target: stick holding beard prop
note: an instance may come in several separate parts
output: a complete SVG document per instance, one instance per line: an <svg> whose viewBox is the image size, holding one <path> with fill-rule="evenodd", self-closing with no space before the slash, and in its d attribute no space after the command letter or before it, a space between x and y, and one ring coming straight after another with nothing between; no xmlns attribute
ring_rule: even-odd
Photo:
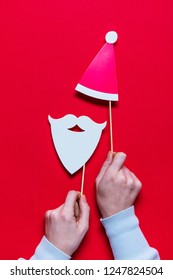
<svg viewBox="0 0 173 280"><path fill-rule="evenodd" d="M99 142L101 136L102 130L106 127L106 122L100 124L95 122L87 116L82 116L78 118L71 114L69 114L59 119L55 119L49 116L48 117L49 122L51 126L51 132L54 145L57 153L63 165L68 171L70 174L74 174L77 171L83 166L82 182L81 189L81 193L83 193L84 175L85 168L85 164L93 154ZM71 129L77 126L82 130L80 131L72 131Z"/></svg>

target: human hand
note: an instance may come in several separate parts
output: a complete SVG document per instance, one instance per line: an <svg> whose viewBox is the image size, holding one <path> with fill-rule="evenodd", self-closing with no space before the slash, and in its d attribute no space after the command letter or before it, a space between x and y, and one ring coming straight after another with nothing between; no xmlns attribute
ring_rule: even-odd
<svg viewBox="0 0 173 280"><path fill-rule="evenodd" d="M65 253L71 256L78 247L79 246L87 231L89 226L89 208L88 204L84 195L82 195L78 192L74 191L70 191L67 195L65 203L56 209L52 210L48 210L45 215L45 236L52 244Z"/></svg>
<svg viewBox="0 0 173 280"><path fill-rule="evenodd" d="M142 186L141 182L138 179L128 168L124 166L125 158L126 160L126 155L121 152L114 154L109 151L107 158L102 167L96 179L96 195L98 206L103 218L108 217L121 211L132 206Z"/></svg>

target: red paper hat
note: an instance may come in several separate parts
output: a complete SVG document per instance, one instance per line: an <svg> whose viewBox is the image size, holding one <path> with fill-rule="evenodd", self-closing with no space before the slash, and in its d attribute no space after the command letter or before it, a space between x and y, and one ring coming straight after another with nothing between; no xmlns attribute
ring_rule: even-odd
<svg viewBox="0 0 173 280"><path fill-rule="evenodd" d="M118 88L117 84L116 65L115 57L114 44L117 40L117 34L115 31L111 31L106 34L105 40L106 38L106 43L99 52L91 63L78 84L75 89L80 92L89 96L100 99L104 100L113 101L118 101Z"/></svg>

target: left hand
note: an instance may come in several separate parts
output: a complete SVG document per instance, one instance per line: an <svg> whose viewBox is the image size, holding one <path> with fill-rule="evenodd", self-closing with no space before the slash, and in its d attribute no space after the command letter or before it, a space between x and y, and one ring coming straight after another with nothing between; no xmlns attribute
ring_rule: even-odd
<svg viewBox="0 0 173 280"><path fill-rule="evenodd" d="M88 204L84 195L82 195L78 192L74 191L70 191L67 195L65 203L56 209L47 211L45 215L45 236L52 244L65 253L71 256L78 247L79 246L87 231L89 226L89 208Z"/></svg>

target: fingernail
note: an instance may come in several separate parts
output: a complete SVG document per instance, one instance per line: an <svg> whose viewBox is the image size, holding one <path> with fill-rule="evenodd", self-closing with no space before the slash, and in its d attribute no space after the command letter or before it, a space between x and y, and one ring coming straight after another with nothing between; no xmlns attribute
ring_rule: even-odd
<svg viewBox="0 0 173 280"><path fill-rule="evenodd" d="M86 201L86 196L84 195L82 195L82 199L85 203Z"/></svg>
<svg viewBox="0 0 173 280"><path fill-rule="evenodd" d="M118 156L122 158L126 158L126 154L122 152L118 152L117 155Z"/></svg>

